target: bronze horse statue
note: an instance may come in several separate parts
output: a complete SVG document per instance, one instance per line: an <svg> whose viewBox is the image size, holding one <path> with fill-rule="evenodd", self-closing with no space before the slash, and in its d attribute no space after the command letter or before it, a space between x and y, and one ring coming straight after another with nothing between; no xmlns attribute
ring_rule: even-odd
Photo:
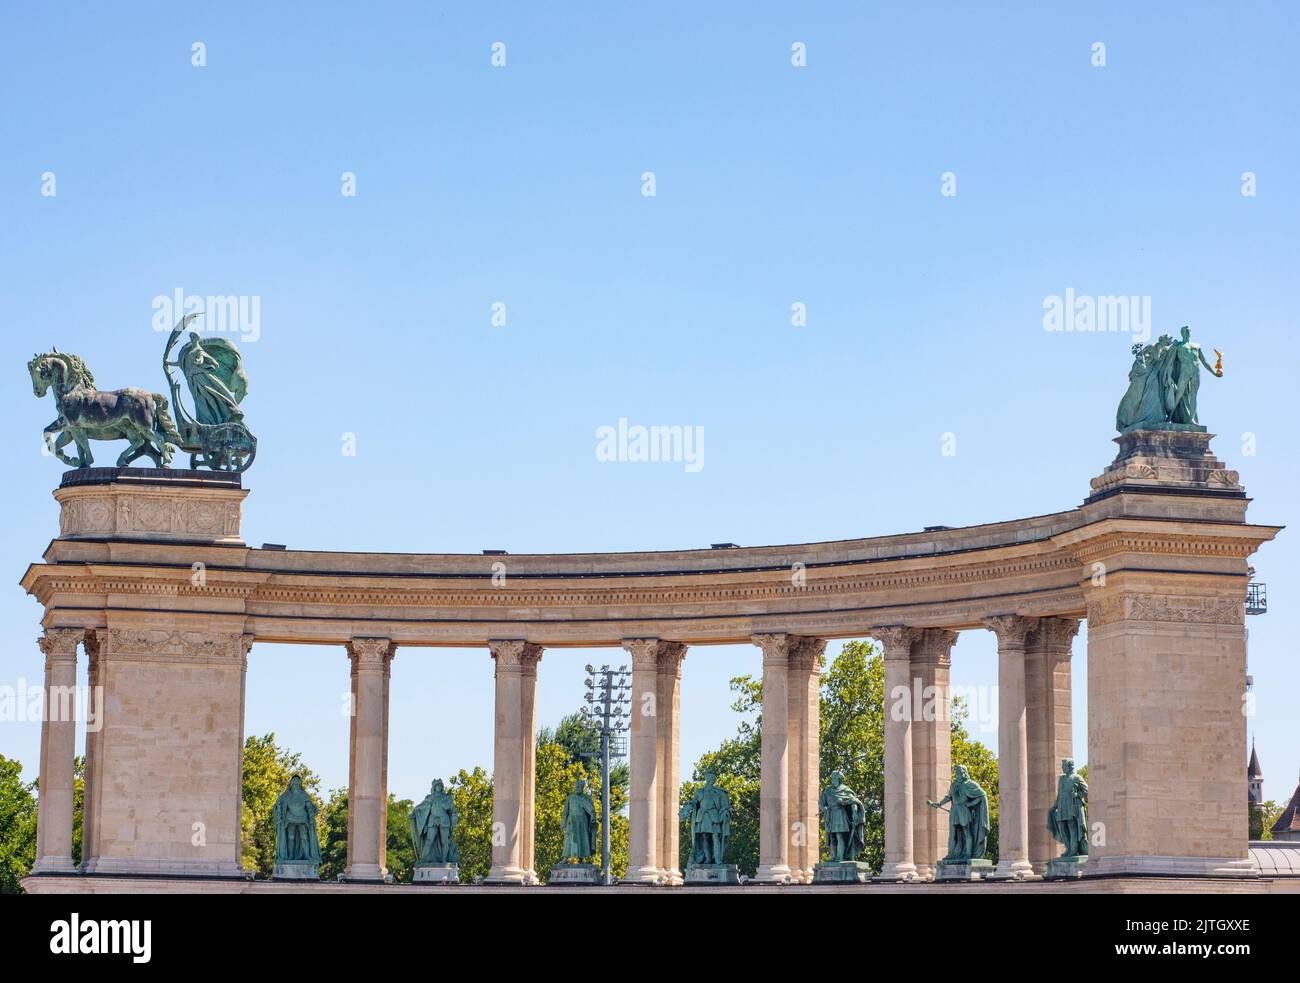
<svg viewBox="0 0 1300 983"><path fill-rule="evenodd" d="M169 442L180 445L181 438L168 411L168 400L164 395L137 388L127 388L111 391L96 390L93 376L79 356L54 351L38 354L28 363L34 394L41 399L52 387L58 411L57 419L44 428L45 439L52 453L65 463L77 468L90 467L93 460L88 441L125 439L130 444L117 460L117 467L125 467L138 458L148 455L159 468L170 466L173 449ZM75 442L79 456L72 459L61 450L70 442Z"/></svg>

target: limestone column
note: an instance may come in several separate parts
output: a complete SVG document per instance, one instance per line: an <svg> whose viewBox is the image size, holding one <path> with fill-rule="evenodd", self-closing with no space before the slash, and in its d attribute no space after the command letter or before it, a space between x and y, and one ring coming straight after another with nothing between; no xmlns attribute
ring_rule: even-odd
<svg viewBox="0 0 1300 983"><path fill-rule="evenodd" d="M947 852L949 828L948 811L928 807L927 799L940 800L946 793L951 781L950 682L950 650L956 639L956 632L945 629L924 629L912 652L912 674L921 692L921 713L913 728L913 783L914 860L919 877L932 881L937 871L937 863Z"/></svg>
<svg viewBox="0 0 1300 983"><path fill-rule="evenodd" d="M542 647L518 639L489 641L489 648L495 663L495 734L494 739L492 861L486 883L511 884L529 883L530 870L524 864L532 853L532 830L528 826L532 816L531 790L533 780L524 775L533 759L534 735L525 732L526 727L531 731L534 710L532 704L537 663L541 657ZM523 707L526 694L530 702L527 710Z"/></svg>
<svg viewBox="0 0 1300 983"><path fill-rule="evenodd" d="M536 725L536 691L537 667L541 652L540 647L535 647L530 651L526 651L521 659L520 678L520 702L521 738L523 761L523 793L521 801L521 864L525 872L525 883L538 884L535 866L535 831Z"/></svg>
<svg viewBox="0 0 1300 983"><path fill-rule="evenodd" d="M1028 853L1030 817L1028 802L1028 759L1025 682L1025 652L1027 636L1038 626L1038 620L1014 615L1004 615L984 620L985 626L996 634L998 642L999 679L998 776L999 788L998 863L993 878L1025 881L1036 877Z"/></svg>
<svg viewBox="0 0 1300 983"><path fill-rule="evenodd" d="M76 869L72 855L72 840L74 809L74 766L76 731L76 651L85 634L85 629L47 628L37 643L45 656L45 666L40 761L36 859L31 873L74 873Z"/></svg>
<svg viewBox="0 0 1300 983"><path fill-rule="evenodd" d="M660 777L659 821L660 833L658 862L667 883L681 885L684 881L680 861L680 699L681 667L688 648L683 643L660 642L658 659L658 698L656 702L659 709L657 726L658 748L658 773Z"/></svg>
<svg viewBox="0 0 1300 983"><path fill-rule="evenodd" d="M660 772L662 764L659 732L659 664L660 640L653 638L623 639L622 645L632 656L632 682L629 748L629 828L628 865L624 883L654 883L664 879L659 857L662 829L659 817L662 803Z"/></svg>
<svg viewBox="0 0 1300 983"><path fill-rule="evenodd" d="M762 883L788 883L792 877L789 862L790 827L789 736L789 649L791 637L783 633L753 635L752 640L763 652L763 690L760 762L760 855L755 880Z"/></svg>
<svg viewBox="0 0 1300 983"><path fill-rule="evenodd" d="M88 665L87 677L90 700L87 710L86 733L86 751L84 769L82 841L82 867L84 871L88 858L99 855L97 839L100 825L97 821L102 785L99 762L101 757L100 738L103 728L103 707L102 702L103 684L100 645L105 633L101 630L87 630L83 643ZM240 766L242 772L242 746L240 747ZM240 786L242 794L242 773Z"/></svg>
<svg viewBox="0 0 1300 983"><path fill-rule="evenodd" d="M913 713L911 651L920 632L910 628L896 626L874 629L870 634L882 644L884 663L884 762L885 858L880 875L882 879L911 882L919 879L914 859L912 719Z"/></svg>
<svg viewBox="0 0 1300 983"><path fill-rule="evenodd" d="M820 791L820 673L822 656L827 644L825 640L811 637L792 637L788 655L789 671L789 765L791 845L791 871L796 882L811 883L820 857L819 801Z"/></svg>
<svg viewBox="0 0 1300 983"><path fill-rule="evenodd" d="M387 683L393 651L390 640L383 638L354 638L347 647L351 666L351 697L348 851L345 878L352 881L383 880L386 874L386 785Z"/></svg>
<svg viewBox="0 0 1300 983"><path fill-rule="evenodd" d="M1040 618L1038 629L1028 637L1025 662L1026 708L1028 757L1027 766L1029 830L1029 858L1036 873L1043 874L1049 860L1060 855L1062 849L1046 828L1046 815L1056 799L1057 779L1063 758L1072 757L1071 673L1070 664L1072 641L1080 628L1077 618Z"/></svg>

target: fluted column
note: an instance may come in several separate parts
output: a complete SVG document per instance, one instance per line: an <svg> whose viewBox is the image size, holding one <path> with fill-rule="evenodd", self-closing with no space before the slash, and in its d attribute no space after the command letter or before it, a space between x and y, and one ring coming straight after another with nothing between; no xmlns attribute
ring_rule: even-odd
<svg viewBox="0 0 1300 983"><path fill-rule="evenodd" d="M659 656L661 641L655 638L623 639L622 645L632 656L631 718L629 746L629 826L628 865L624 883L655 883L665 878L659 860L659 847L662 831L659 817L661 805L660 779L659 694Z"/></svg>
<svg viewBox="0 0 1300 983"><path fill-rule="evenodd" d="M998 862L993 878L1026 881L1037 877L1029 860L1028 754L1025 691L1025 651L1027 637L1038 625L1038 619L1012 615L1004 615L984 620L985 626L996 634L998 642L999 683L998 772L999 793Z"/></svg>
<svg viewBox="0 0 1300 983"><path fill-rule="evenodd" d="M36 859L31 873L74 873L76 869L72 858L72 838L74 811L74 766L76 731L76 648L85 635L85 629L47 628L37 643L45 656L45 665L40 763Z"/></svg>
<svg viewBox="0 0 1300 983"><path fill-rule="evenodd" d="M755 881L767 883L788 883L792 878L789 861L790 826L789 737L789 646L791 637L783 633L753 635L752 640L763 652L763 688L760 761L760 854Z"/></svg>
<svg viewBox="0 0 1300 983"><path fill-rule="evenodd" d="M1037 873L1044 873L1049 860L1061 854L1062 848L1051 835L1046 826L1047 813L1055 801L1062 758L1072 757L1071 660L1072 642L1080 627L1077 618L1040 618L1038 629L1028 637L1026 652L1026 704L1028 759L1029 860Z"/></svg>
<svg viewBox="0 0 1300 983"><path fill-rule="evenodd" d="M535 737L532 733L536 668L542 652L540 646L517 640L489 640L489 648L495 664L495 732L494 736L492 862L485 882L505 884L530 883L530 868L524 865L532 855L533 778L524 773L532 770Z"/></svg>
<svg viewBox="0 0 1300 983"><path fill-rule="evenodd" d="M657 725L658 751L657 755L660 792L658 812L660 835L657 865L662 869L666 881L671 884L683 884L683 876L680 866L680 835L679 802L681 781L680 774L680 699L681 667L688 648L683 643L661 642L658 655L658 720Z"/></svg>
<svg viewBox="0 0 1300 983"><path fill-rule="evenodd" d="M386 754L388 677L394 650L390 640L385 638L354 638L348 645L351 673L350 775L348 805L348 853L345 877L349 881L383 880L386 874Z"/></svg>
<svg viewBox="0 0 1300 983"><path fill-rule="evenodd" d="M789 701L788 705L790 810L789 819L792 830L790 865L793 879L811 884L820 855L819 802L820 760L820 671L827 640L800 636L791 640L788 654L789 676Z"/></svg>
<svg viewBox="0 0 1300 983"><path fill-rule="evenodd" d="M891 626L872 630L871 635L882 644L884 663L884 763L885 857L880 877L885 880L914 881L918 879L914 858L912 729L913 712L911 651L920 632L907 627Z"/></svg>
<svg viewBox="0 0 1300 983"><path fill-rule="evenodd" d="M927 798L937 800L946 794L951 778L950 685L950 650L956 639L956 632L945 629L924 629L912 652L912 672L920 687L922 714L913 726L914 820L914 859L919 877L930 881L936 875L938 862L947 852L949 827L948 811L928 807Z"/></svg>

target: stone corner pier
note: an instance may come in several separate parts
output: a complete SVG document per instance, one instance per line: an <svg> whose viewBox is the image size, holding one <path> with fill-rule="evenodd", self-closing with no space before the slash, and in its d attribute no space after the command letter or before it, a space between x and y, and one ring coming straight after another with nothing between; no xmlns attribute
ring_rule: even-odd
<svg viewBox="0 0 1300 983"><path fill-rule="evenodd" d="M947 697L952 646L960 630L992 631L999 651L1000 880L1035 882L1059 849L1044 829L1061 761L1071 748L1071 640L1087 620L1088 765L1094 838L1088 875L1248 878L1255 874L1247 855L1244 607L1250 555L1282 528L1246 522L1248 500L1236 474L1212 456L1209 434L1139 431L1118 437L1119 453L1077 509L1025 519L862 539L720 550L501 556L322 552L248 547L239 536L244 490L237 475L129 468L70 471L54 494L61 508L59 534L21 582L41 604L48 708L41 738L38 860L27 890L127 890L133 874L142 890L203 876L209 885L242 880L239 851L245 666L258 641L333 646L340 680L351 679L348 882L381 884L386 825L389 676L392 660L438 646L480 648L482 673L495 673L494 820L500 827L489 882L533 884L534 691L545 650L604 645L631 653L635 705L653 692L658 713L635 717L631 737L630 882L678 884L679 688L696 646L753 643L764 679L759 882L777 885L809 882L818 857L818 658L830 639L873 637L884 650L887 693L922 686ZM948 786L950 759L946 698L933 718L886 714L886 880L903 883L932 879L947 842L947 814L925 807ZM102 726L88 735L81 870L72 861L74 717L54 705L60 687L75 685L79 657L102 694Z"/></svg>

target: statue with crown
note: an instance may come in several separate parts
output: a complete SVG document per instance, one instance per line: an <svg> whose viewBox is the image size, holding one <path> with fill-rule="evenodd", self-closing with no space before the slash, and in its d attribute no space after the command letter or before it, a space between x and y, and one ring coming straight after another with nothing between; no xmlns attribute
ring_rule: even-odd
<svg viewBox="0 0 1300 983"><path fill-rule="evenodd" d="M163 367L177 418L173 420L166 395L137 388L98 390L93 375L79 356L56 350L34 356L27 365L35 394L39 399L52 391L58 415L43 431L51 453L74 469L92 466L91 440L127 440L128 446L117 458L116 466L125 467L141 457L149 457L157 468L169 468L176 448L190 453L190 467L235 472L245 471L255 459L257 440L246 426L240 405L247 393L248 383L239 351L228 339L202 336L193 330L172 358L178 340L201 313L186 314L169 335L163 351ZM194 409L191 414L182 401L180 386L173 369L185 380ZM76 446L75 458L63 450L70 442Z"/></svg>

